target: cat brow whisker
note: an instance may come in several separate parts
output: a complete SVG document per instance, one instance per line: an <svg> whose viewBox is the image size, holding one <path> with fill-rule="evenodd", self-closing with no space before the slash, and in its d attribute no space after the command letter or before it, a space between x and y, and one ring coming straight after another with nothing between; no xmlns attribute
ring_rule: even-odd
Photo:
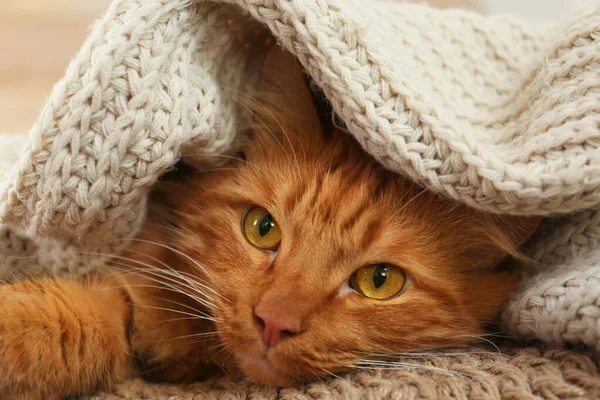
<svg viewBox="0 0 600 400"><path fill-rule="evenodd" d="M271 135L281 148L288 159L288 161L292 162L292 161L288 153L283 145L269 126L252 110L242 102L234 97L232 96L231 98L244 108L258 120L266 129ZM299 169L299 164L298 167Z"/></svg>
<svg viewBox="0 0 600 400"><path fill-rule="evenodd" d="M211 154L199 152L197 153L191 153L187 152L183 154L184 158L186 156L190 157L190 156L217 157L228 159L245 163L249 165L255 165L249 161L242 158L228 155L220 154Z"/></svg>
<svg viewBox="0 0 600 400"><path fill-rule="evenodd" d="M297 167L299 176L303 175L302 174L299 162L294 147L288 134L280 122L271 111L271 110L258 100L254 99L257 104L266 111L277 124L278 125L289 144Z"/></svg>
<svg viewBox="0 0 600 400"><path fill-rule="evenodd" d="M194 171L199 174L203 173L219 171L233 171L238 170L237 168L229 167L219 167L215 168L213 168L198 170Z"/></svg>
<svg viewBox="0 0 600 400"><path fill-rule="evenodd" d="M391 219L395 218L398 215L410 204L416 199L429 190L426 188L425 188L400 207L392 216Z"/></svg>
<svg viewBox="0 0 600 400"><path fill-rule="evenodd" d="M280 122L266 105L261 102L257 99L241 91L234 89L230 88L229 90L236 92L258 104L263 110L267 112L272 119L276 122L289 144L293 155L298 172L298 177L302 176L301 170L297 155L294 149L294 147L288 134ZM284 151L287 156L287 153L279 141L274 134L270 129L254 112L244 105L237 99L231 95L232 100L233 99L245 108L258 119L273 136L278 142Z"/></svg>

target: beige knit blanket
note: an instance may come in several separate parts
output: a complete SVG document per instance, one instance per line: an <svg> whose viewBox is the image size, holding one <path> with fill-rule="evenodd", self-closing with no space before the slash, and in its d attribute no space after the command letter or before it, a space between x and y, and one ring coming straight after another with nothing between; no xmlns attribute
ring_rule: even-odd
<svg viewBox="0 0 600 400"><path fill-rule="evenodd" d="M297 57L323 91L350 133L381 163L445 196L489 212L550 216L531 245L532 256L538 263L503 313L506 330L518 338L537 338L549 343L582 343L600 350L600 1L558 23L540 27L507 17L485 17L462 11L436 10L425 6L361 0L116 0L103 19L98 22L62 80L56 85L27 139L0 136L0 264L3 274L28 274L88 270L103 261L89 250L118 251L120 239L137 234L144 220L148 188L180 157L194 166L215 162L216 155L235 149L239 96L251 94L258 69L256 65L271 36ZM388 379L384 371L348 378L368 387L371 379ZM348 383L343 379L322 383L330 390L344 392ZM475 355L465 355L464 362L477 364ZM435 380L426 369L418 375ZM500 387L490 382L490 394Z"/></svg>

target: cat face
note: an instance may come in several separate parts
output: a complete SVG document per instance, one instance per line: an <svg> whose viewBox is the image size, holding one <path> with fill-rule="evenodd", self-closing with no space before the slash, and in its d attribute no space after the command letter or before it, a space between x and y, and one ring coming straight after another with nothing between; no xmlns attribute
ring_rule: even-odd
<svg viewBox="0 0 600 400"><path fill-rule="evenodd" d="M494 268L530 234L537 221L487 215L444 200L380 166L349 136L336 130L324 136L299 67L283 53L276 52L278 70L270 74L271 79L284 79L289 94L275 103L261 97L253 137L245 152L245 160L236 161L223 170L200 174L169 189L170 203L178 211L176 240L180 249L205 266L201 279L217 293L213 313L220 339L245 375L264 384L288 385L354 367L379 355L466 344L482 333L482 324L493 320L517 280L519 275Z"/></svg>

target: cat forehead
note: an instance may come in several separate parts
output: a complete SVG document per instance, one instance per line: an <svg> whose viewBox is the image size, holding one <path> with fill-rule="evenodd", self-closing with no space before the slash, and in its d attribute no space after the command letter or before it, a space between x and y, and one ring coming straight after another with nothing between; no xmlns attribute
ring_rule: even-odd
<svg viewBox="0 0 600 400"><path fill-rule="evenodd" d="M412 189L411 184L401 185L395 176L383 172L368 163L364 162L359 164L345 163L337 165L301 165L300 170L293 168L281 168L258 174L249 179L248 184L253 187L251 197L256 204L266 208L287 231L288 238L296 242L318 242L338 251L345 249L349 252L362 252L381 239L382 235L393 228L399 220L406 219L398 213L403 198L409 196Z"/></svg>

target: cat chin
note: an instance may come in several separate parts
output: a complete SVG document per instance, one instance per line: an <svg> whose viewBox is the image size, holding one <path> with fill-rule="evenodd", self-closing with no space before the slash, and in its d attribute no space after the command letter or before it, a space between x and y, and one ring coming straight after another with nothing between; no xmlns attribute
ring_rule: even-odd
<svg viewBox="0 0 600 400"><path fill-rule="evenodd" d="M293 377L288 375L270 361L266 355L261 357L257 356L246 355L239 360L240 366L244 374L255 382L264 385L278 387L286 387L293 386L299 383L298 377Z"/></svg>

